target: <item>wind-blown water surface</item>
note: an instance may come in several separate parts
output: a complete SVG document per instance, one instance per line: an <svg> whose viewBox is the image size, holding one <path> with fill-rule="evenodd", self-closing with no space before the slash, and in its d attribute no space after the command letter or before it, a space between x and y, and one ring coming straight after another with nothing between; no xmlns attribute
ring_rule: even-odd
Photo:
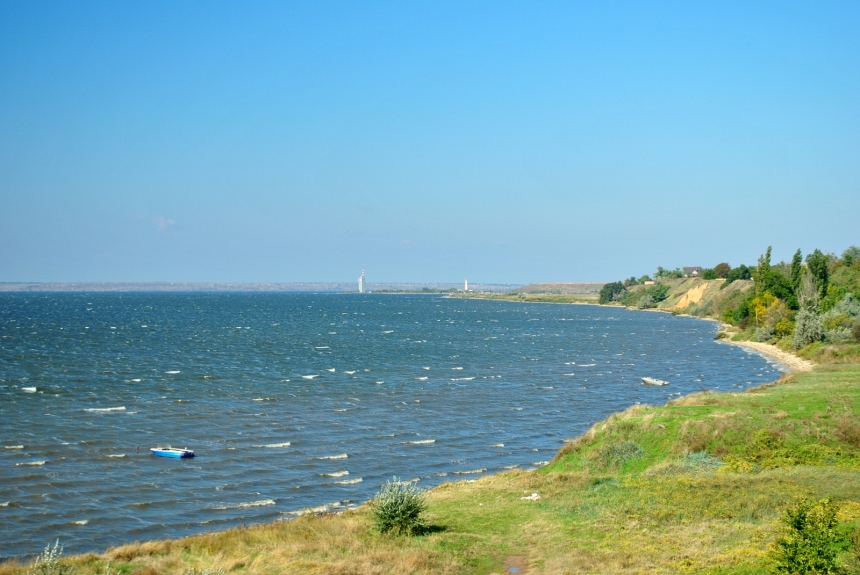
<svg viewBox="0 0 860 575"><path fill-rule="evenodd" d="M124 542L178 536L291 516L304 508L327 505L335 510L366 501L391 475L419 479L423 487L513 468L535 468L550 459L566 439L580 434L594 422L638 402L656 404L699 389L741 389L777 378L778 368L757 355L713 341L716 324L687 318L593 306L529 304L407 295L227 294L7 294L0 296L0 557L36 553L58 536L71 552L96 551ZM197 457L188 461L151 457L148 449L160 443L195 449ZM642 375L671 381L669 388L643 387Z"/></svg>

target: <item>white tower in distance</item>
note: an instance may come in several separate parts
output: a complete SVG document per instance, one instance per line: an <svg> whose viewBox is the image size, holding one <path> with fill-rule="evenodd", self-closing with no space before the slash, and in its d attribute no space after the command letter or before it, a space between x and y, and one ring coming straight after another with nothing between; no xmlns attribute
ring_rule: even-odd
<svg viewBox="0 0 860 575"><path fill-rule="evenodd" d="M468 281L466 278L464 281L464 292L468 292L469 291L468 286Z"/></svg>
<svg viewBox="0 0 860 575"><path fill-rule="evenodd" d="M360 277L358 279L358 292L360 293L364 293L365 285L365 272L364 268L362 268L362 272Z"/></svg>

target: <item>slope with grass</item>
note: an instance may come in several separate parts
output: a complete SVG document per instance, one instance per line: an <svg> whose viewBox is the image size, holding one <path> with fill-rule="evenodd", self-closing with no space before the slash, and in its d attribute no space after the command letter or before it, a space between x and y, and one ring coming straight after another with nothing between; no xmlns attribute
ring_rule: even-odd
<svg viewBox="0 0 860 575"><path fill-rule="evenodd" d="M348 574L503 573L508 565L517 565L522 573L769 573L772 562L769 550L780 530L779 517L796 497L833 498L839 506L840 561L850 570L860 571L856 548L849 543L860 522L860 365L823 366L744 393L698 393L659 407L636 406L595 425L589 432L565 446L550 464L534 472L518 471L440 486L427 493L428 509L420 535L410 537L378 533L368 506L338 515L308 515L294 521L266 524L176 540L126 545L103 553L68 558L64 564L80 575L103 573L108 562L115 571L136 574L184 573L193 568L248 574L291 573ZM25 573L23 566L0 566L0 575Z"/></svg>

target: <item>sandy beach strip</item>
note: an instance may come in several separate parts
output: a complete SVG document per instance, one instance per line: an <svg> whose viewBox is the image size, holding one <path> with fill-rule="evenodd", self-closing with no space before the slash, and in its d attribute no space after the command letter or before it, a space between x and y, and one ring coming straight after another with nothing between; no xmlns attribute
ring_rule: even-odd
<svg viewBox="0 0 860 575"><path fill-rule="evenodd" d="M809 361L782 350L771 344L748 341L732 341L725 338L720 341L730 344L745 347L774 360L786 367L789 370L793 372L800 372L811 371L814 365Z"/></svg>

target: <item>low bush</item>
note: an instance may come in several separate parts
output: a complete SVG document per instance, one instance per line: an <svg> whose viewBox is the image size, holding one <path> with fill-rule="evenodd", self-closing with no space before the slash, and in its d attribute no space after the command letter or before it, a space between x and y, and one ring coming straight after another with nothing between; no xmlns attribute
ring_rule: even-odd
<svg viewBox="0 0 860 575"><path fill-rule="evenodd" d="M380 532L385 533L390 531L400 534L413 535L425 527L419 516L426 510L425 492L412 482L399 481L395 476L392 481L387 481L373 499L370 504L375 518L375 523Z"/></svg>
<svg viewBox="0 0 860 575"><path fill-rule="evenodd" d="M787 509L782 519L784 526L782 535L776 540L772 554L777 572L791 574L829 574L838 572L837 556L840 539L836 530L838 506L829 498L813 503L806 499L801 499Z"/></svg>

